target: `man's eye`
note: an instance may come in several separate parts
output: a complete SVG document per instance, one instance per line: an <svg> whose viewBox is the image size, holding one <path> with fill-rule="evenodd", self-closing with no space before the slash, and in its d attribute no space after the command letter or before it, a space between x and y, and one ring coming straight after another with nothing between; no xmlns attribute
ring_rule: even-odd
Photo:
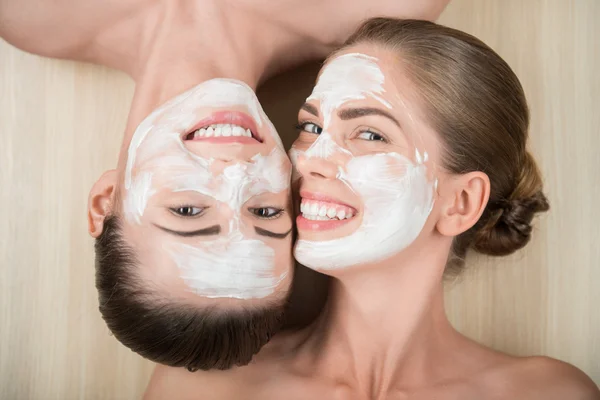
<svg viewBox="0 0 600 400"><path fill-rule="evenodd" d="M379 141L386 142L386 140L382 135L369 131L365 131L360 133L360 134L356 137L363 140L372 141Z"/></svg>
<svg viewBox="0 0 600 400"><path fill-rule="evenodd" d="M175 214L182 217L193 217L198 215L204 211L204 210L205 209L191 206L181 206L183 207L171 208L170 207L170 211Z"/></svg>
<svg viewBox="0 0 600 400"><path fill-rule="evenodd" d="M323 129L314 123L306 122L298 125L297 124L297 129L310 133L319 135L322 133Z"/></svg>
<svg viewBox="0 0 600 400"><path fill-rule="evenodd" d="M249 209L250 212L258 217L262 219L274 219L280 216L283 212L283 210L278 208L272 207L263 207L259 208L253 208Z"/></svg>

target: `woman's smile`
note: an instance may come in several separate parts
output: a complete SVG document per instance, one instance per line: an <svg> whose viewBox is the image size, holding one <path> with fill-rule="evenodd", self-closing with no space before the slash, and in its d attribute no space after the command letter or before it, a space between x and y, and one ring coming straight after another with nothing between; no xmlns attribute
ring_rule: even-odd
<svg viewBox="0 0 600 400"><path fill-rule="evenodd" d="M298 231L306 230L321 231L335 229L345 225L358 215L357 209L341 202L333 197L320 193L313 193L306 191L301 191L300 215L296 219Z"/></svg>
<svg viewBox="0 0 600 400"><path fill-rule="evenodd" d="M236 111L219 111L212 114L199 122L185 135L184 140L193 141L199 141L215 143L224 143L257 144L263 142L261 135L256 126L255 120L245 113Z"/></svg>

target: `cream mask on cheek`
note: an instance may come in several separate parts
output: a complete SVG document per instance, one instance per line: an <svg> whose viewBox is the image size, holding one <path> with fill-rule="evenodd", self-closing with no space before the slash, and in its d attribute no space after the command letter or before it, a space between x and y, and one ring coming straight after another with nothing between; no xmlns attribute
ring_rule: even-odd
<svg viewBox="0 0 600 400"><path fill-rule="evenodd" d="M296 243L295 256L300 263L317 270L331 270L380 261L400 252L409 246L419 235L432 209L435 183L428 180L426 167L427 155L415 150L416 163L403 155L394 152L356 156L336 143L329 129L332 114L347 101L373 98L387 108L391 108L390 104L382 98L384 78L375 58L354 53L340 56L333 60L325 67L312 94L307 100L319 100L324 122L322 132L315 142L304 152L295 150L293 160L301 157L326 159L337 153L343 153L350 156L349 161L339 168L338 178L362 199L363 207L361 225L351 235L327 241L300 240Z"/></svg>
<svg viewBox="0 0 600 400"><path fill-rule="evenodd" d="M264 113L252 89L241 82L225 79L214 79L205 82L182 94L157 109L139 125L134 134L129 148L125 177L124 214L131 224L141 224L144 213L150 199L160 189L175 192L190 191L214 198L219 208L223 207L227 209L228 220L227 233L215 239L185 244L173 240L163 242L163 248L178 267L182 278L191 290L200 296L216 298L220 297L246 299L267 297L284 279L287 273L275 274L275 250L260 240L246 237L242 231L242 205L251 198L264 193L280 193L289 189L290 179L290 166L277 132ZM267 125L261 132L268 132L274 145L265 156L258 152L250 160L231 163L216 174L211 168L214 160L198 156L187 149L183 142L183 136L199 122L207 108L223 110L228 107L244 108L259 127Z"/></svg>

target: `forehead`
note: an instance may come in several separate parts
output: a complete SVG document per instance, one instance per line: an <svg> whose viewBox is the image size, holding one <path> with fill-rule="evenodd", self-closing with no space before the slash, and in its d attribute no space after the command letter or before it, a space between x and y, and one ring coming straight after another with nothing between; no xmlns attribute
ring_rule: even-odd
<svg viewBox="0 0 600 400"><path fill-rule="evenodd" d="M344 103L361 100L372 103L376 102L388 109L403 111L412 118L417 115L422 115L418 106L419 102L415 85L409 80L399 55L376 45L364 43L349 47L337 53L329 59L320 71L316 84L311 95L307 98L307 102L314 101L320 101L321 111L329 115L333 108L338 108Z"/></svg>
<svg viewBox="0 0 600 400"><path fill-rule="evenodd" d="M407 72L407 60L403 60L400 51L393 51L371 43L362 43L348 47L337 53L329 59L319 73L317 83L311 95L307 98L307 102L319 102L320 111L324 114L325 126L329 122L327 115L334 115L334 109L345 107L373 107L384 108L400 122L402 131L416 147L427 149L428 153L437 158L438 136L429 121L420 91Z"/></svg>
<svg viewBox="0 0 600 400"><path fill-rule="evenodd" d="M327 85L331 86L336 85L344 88L348 91L352 90L373 91L381 92L381 98L390 103L400 103L407 101L417 102L418 98L416 87L409 78L402 58L398 51L392 51L373 44L361 43L344 49L329 59L320 71L315 89L322 89Z"/></svg>
<svg viewBox="0 0 600 400"><path fill-rule="evenodd" d="M141 267L139 271L140 277L159 289L166 290L172 295L195 300L199 297L219 299L230 298L247 300L264 298L271 295L282 281L287 277L291 261L287 256L290 252L291 244L289 240L269 245L254 237L240 237L223 236L204 242L186 242L170 239L153 231L143 232L133 226L124 226L124 234L135 250L136 257Z"/></svg>

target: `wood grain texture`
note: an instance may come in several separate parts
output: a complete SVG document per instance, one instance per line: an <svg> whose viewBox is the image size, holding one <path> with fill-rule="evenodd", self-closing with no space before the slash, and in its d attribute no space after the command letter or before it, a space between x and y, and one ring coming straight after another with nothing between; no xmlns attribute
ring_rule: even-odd
<svg viewBox="0 0 600 400"><path fill-rule="evenodd" d="M536 157L545 179L545 188L551 204L551 212L537 220L533 241L521 252L503 259L473 257L469 261L469 270L457 283L448 287L447 300L449 314L456 327L468 335L495 348L518 355L544 354L575 364L600 384L600 289L600 247L596 243L600 237L600 211L597 206L600 190L600 157L596 154L600 143L600 76L597 72L600 67L600 2L593 0L521 0L493 1L466 0L452 2L439 22L474 34L495 49L513 68L523 84L531 110L530 148Z"/></svg>
<svg viewBox="0 0 600 400"><path fill-rule="evenodd" d="M121 73L94 66L30 56L0 41L0 291L0 399L135 399L142 394L153 365L116 343L99 316L93 278L93 242L86 232L86 209L88 190L102 172L115 166L134 84ZM531 148L542 168L553 210L538 221L533 242L523 251L506 259L470 258L468 272L447 288L450 318L461 331L491 346L515 354L544 354L576 364L600 384L600 290L596 289L600 279L600 212L596 206L600 193L600 74L600 2L596 0L453 0L440 22L475 34L500 53L515 70L524 85L532 111ZM280 76L264 96L286 143L290 143L298 102L311 87L298 88L298 74L291 74L287 85ZM314 68L299 73L307 83L313 78ZM277 87L285 101L277 101Z"/></svg>

